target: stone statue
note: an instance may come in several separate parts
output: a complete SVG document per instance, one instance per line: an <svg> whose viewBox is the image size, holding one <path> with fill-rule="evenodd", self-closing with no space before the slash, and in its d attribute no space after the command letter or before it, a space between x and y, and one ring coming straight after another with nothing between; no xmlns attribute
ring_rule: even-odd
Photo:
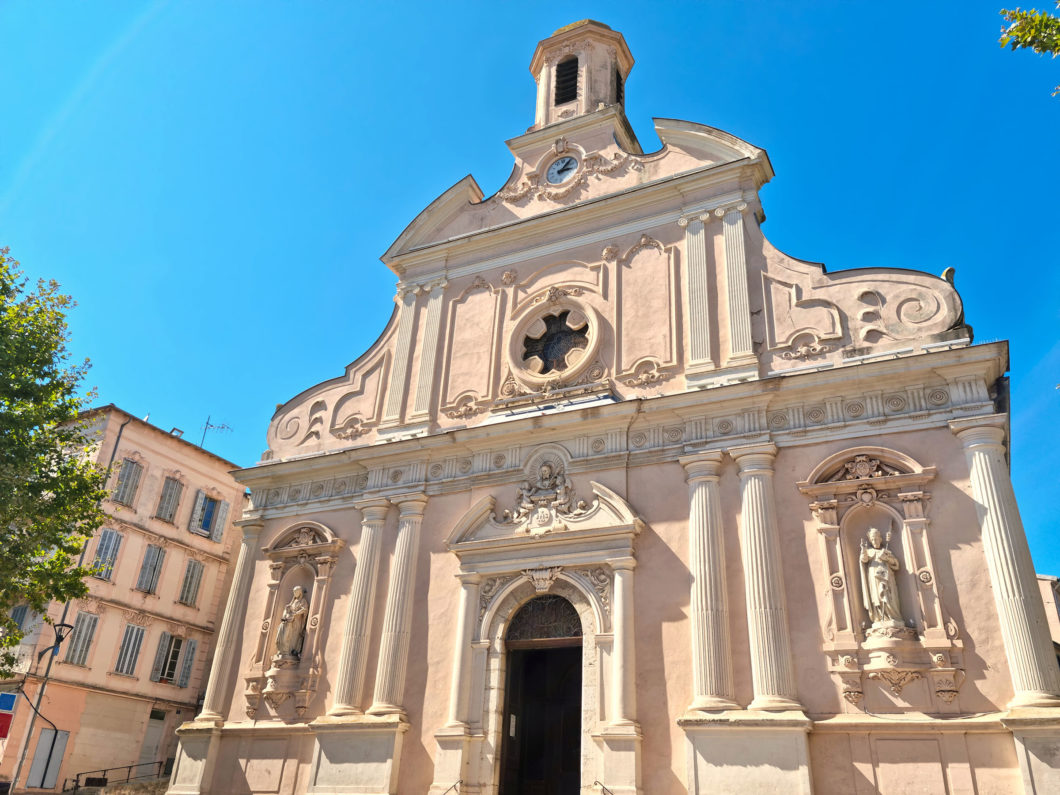
<svg viewBox="0 0 1060 795"><path fill-rule="evenodd" d="M281 656L299 657L302 649L308 615L309 605L305 597L305 589L300 586L295 586L292 591L292 599L284 608L279 628L276 635L275 644L277 654Z"/></svg>
<svg viewBox="0 0 1060 795"><path fill-rule="evenodd" d="M860 561L863 603L874 626L905 626L901 611L895 575L900 565L895 555L890 551L885 542L889 542L891 533L887 531L886 540L879 529L871 528L867 534L869 545L864 538L861 542Z"/></svg>

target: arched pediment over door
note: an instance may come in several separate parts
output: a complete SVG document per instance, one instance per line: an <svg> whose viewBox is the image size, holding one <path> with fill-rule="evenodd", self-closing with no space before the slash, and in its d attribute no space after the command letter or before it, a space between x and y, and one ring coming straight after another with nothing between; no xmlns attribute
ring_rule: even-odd
<svg viewBox="0 0 1060 795"><path fill-rule="evenodd" d="M447 725L435 733L440 747L432 793L441 792L457 778L481 788L482 793L495 793L505 694L506 635L511 621L525 604L542 595L560 596L572 604L582 623L582 787L598 780L616 791L639 792L639 729L636 721L633 625L634 542L644 525L621 495L593 481L589 498L580 497L566 476L566 451L549 447L540 449L526 461L526 480L517 485L514 506L498 511L497 498L489 495L478 502L454 525L447 547L459 558L462 593Z"/></svg>

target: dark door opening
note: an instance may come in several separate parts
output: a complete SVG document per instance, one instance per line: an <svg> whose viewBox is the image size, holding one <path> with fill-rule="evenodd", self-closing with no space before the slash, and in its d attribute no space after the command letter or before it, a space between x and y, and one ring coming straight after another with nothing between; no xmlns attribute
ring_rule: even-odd
<svg viewBox="0 0 1060 795"><path fill-rule="evenodd" d="M501 795L577 795L580 790L582 650L580 639L575 639L575 645L541 648L517 648L509 650L502 751Z"/></svg>

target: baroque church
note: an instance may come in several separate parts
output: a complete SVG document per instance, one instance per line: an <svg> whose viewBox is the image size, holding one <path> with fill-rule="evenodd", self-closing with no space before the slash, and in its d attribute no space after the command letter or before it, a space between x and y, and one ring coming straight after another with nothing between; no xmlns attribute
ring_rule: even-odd
<svg viewBox="0 0 1060 795"><path fill-rule="evenodd" d="M1060 675L1009 475L1005 343L974 344L952 278L881 267L834 273L779 252L763 237L759 189L774 176L766 151L715 128L690 121L655 119L661 149L645 153L624 114L624 82L634 62L622 34L588 19L562 29L538 44L529 67L538 87L534 125L507 143L516 162L509 181L488 197L470 175L446 191L413 220L382 258L398 279L393 316L377 341L338 377L309 388L277 408L260 464L237 473L252 499L239 522L242 538L201 714L183 726L169 794L324 793L515 795L733 793L1060 792Z"/></svg>

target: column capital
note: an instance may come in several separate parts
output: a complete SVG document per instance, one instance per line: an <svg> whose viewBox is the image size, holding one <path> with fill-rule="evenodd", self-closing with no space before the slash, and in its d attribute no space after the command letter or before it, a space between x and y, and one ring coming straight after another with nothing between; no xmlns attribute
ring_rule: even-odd
<svg viewBox="0 0 1060 795"><path fill-rule="evenodd" d="M411 516L422 516L424 512L428 499L427 495L420 493L405 493L407 494L396 495L389 498L390 502L399 508L399 518L405 518Z"/></svg>
<svg viewBox="0 0 1060 795"><path fill-rule="evenodd" d="M242 538L245 540L251 540L256 539L264 527L264 522L258 518L252 519L238 520L232 523L236 526L241 527L243 532Z"/></svg>
<svg viewBox="0 0 1060 795"><path fill-rule="evenodd" d="M481 583L483 576L476 572L472 572L470 573L460 573L455 575L462 585L477 585Z"/></svg>
<svg viewBox="0 0 1060 795"><path fill-rule="evenodd" d="M691 483L706 479L718 480L719 472L723 459L723 453L719 450L709 450L680 457L679 461L685 469L687 474L687 482Z"/></svg>
<svg viewBox="0 0 1060 795"><path fill-rule="evenodd" d="M723 217L731 212L737 212L742 214L743 211L747 209L748 205L746 202L740 201L738 202L720 206L713 210L715 216L719 218Z"/></svg>
<svg viewBox="0 0 1060 795"><path fill-rule="evenodd" d="M362 522L377 521L383 521L390 507L390 502L386 499L380 498L357 501L354 505L362 514Z"/></svg>
<svg viewBox="0 0 1060 795"><path fill-rule="evenodd" d="M948 421L951 430L960 440L965 449L982 448L1002 449L1005 438L1008 419L1007 414L994 414L983 416L966 418Z"/></svg>
<svg viewBox="0 0 1060 795"><path fill-rule="evenodd" d="M632 571L637 565L636 559L629 555L629 557L617 558L607 560L607 562L614 571Z"/></svg>
<svg viewBox="0 0 1060 795"><path fill-rule="evenodd" d="M728 452L739 466L741 476L762 472L772 473L774 461L777 454L777 448L775 444L768 442L729 448Z"/></svg>
<svg viewBox="0 0 1060 795"><path fill-rule="evenodd" d="M679 217L677 221L678 226L683 229L687 227L689 224L697 222L701 224L704 224L709 221L711 217L709 211L702 211L700 212L694 212L688 215Z"/></svg>

